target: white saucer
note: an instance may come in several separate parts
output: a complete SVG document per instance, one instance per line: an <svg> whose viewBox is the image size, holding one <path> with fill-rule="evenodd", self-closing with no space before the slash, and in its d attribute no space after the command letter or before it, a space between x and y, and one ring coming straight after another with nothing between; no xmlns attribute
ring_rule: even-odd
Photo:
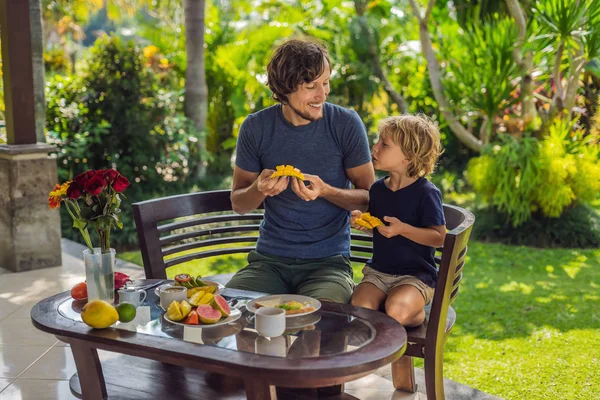
<svg viewBox="0 0 600 400"><path fill-rule="evenodd" d="M167 317L166 313L163 315L164 319L170 323L190 328L210 328L218 326L227 324L235 321L241 317L242 314L239 309L231 308L231 312L229 316L220 320L216 323L212 324L205 324L199 323L198 325L194 325L186 324L180 321L178 322L172 321Z"/></svg>
<svg viewBox="0 0 600 400"><path fill-rule="evenodd" d="M314 310L307 312L299 314L294 314L286 315L286 318L294 318L309 315L317 311L321 308L321 302L318 300L307 296L287 294L283 294L279 295L272 295L259 298L249 301L246 305L247 310L253 313L257 311L256 302L262 303L265 302L268 304L273 303L274 305L284 303L290 301L296 301L301 303L305 303L314 308Z"/></svg>

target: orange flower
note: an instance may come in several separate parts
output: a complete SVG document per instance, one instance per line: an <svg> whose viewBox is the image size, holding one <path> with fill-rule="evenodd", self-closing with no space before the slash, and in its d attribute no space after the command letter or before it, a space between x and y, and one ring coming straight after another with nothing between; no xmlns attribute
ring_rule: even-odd
<svg viewBox="0 0 600 400"><path fill-rule="evenodd" d="M70 181L62 184L63 185L56 184L53 190L49 193L48 204L50 208L55 209L59 208L62 200L67 194L67 190L70 184Z"/></svg>

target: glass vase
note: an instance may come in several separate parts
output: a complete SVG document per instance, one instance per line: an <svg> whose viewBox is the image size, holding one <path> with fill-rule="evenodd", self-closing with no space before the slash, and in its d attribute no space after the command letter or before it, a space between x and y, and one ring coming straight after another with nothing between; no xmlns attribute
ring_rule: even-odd
<svg viewBox="0 0 600 400"><path fill-rule="evenodd" d="M112 304L114 301L114 277L115 249L111 248L109 253L102 254L100 248L94 248L93 254L89 249L83 250L86 277L86 281L88 297L88 301L97 300L103 300Z"/></svg>

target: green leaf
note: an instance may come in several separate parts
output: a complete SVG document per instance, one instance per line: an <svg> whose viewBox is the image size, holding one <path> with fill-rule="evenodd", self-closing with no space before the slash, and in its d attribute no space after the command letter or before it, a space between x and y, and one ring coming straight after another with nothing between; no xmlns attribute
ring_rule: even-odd
<svg viewBox="0 0 600 400"><path fill-rule="evenodd" d="M73 223L73 227L81 230L86 228L88 223L85 220L81 219L74 219Z"/></svg>

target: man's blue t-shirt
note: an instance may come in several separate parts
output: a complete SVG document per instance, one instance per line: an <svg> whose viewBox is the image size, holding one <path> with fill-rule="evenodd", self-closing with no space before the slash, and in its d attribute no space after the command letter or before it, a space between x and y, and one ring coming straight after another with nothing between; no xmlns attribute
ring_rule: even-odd
<svg viewBox="0 0 600 400"><path fill-rule="evenodd" d="M375 182L370 189L369 213L383 220L384 216L395 217L403 222L420 228L445 225L441 191L424 177L419 178L412 184L396 191L390 190L385 182L386 177ZM413 275L433 288L437 279L437 271L434 260L435 248L422 245L400 235L387 238L374 229L373 246L373 258L366 263L372 268L380 272L393 275Z"/></svg>
<svg viewBox="0 0 600 400"><path fill-rule="evenodd" d="M236 166L246 171L259 173L264 169L274 169L279 165L292 165L305 173L317 175L325 182L334 187L345 189L351 188L351 184L344 170L371 162L370 152L365 127L356 112L326 102L323 107L323 118L302 126L294 126L283 117L282 106L278 104L248 116L240 128L236 152ZM276 196L265 198L265 216L261 225L257 249L261 253L291 258L306 259L323 258L339 254L349 256L350 239L349 212L321 198L308 202L301 199L291 190L291 183L285 191Z"/></svg>

